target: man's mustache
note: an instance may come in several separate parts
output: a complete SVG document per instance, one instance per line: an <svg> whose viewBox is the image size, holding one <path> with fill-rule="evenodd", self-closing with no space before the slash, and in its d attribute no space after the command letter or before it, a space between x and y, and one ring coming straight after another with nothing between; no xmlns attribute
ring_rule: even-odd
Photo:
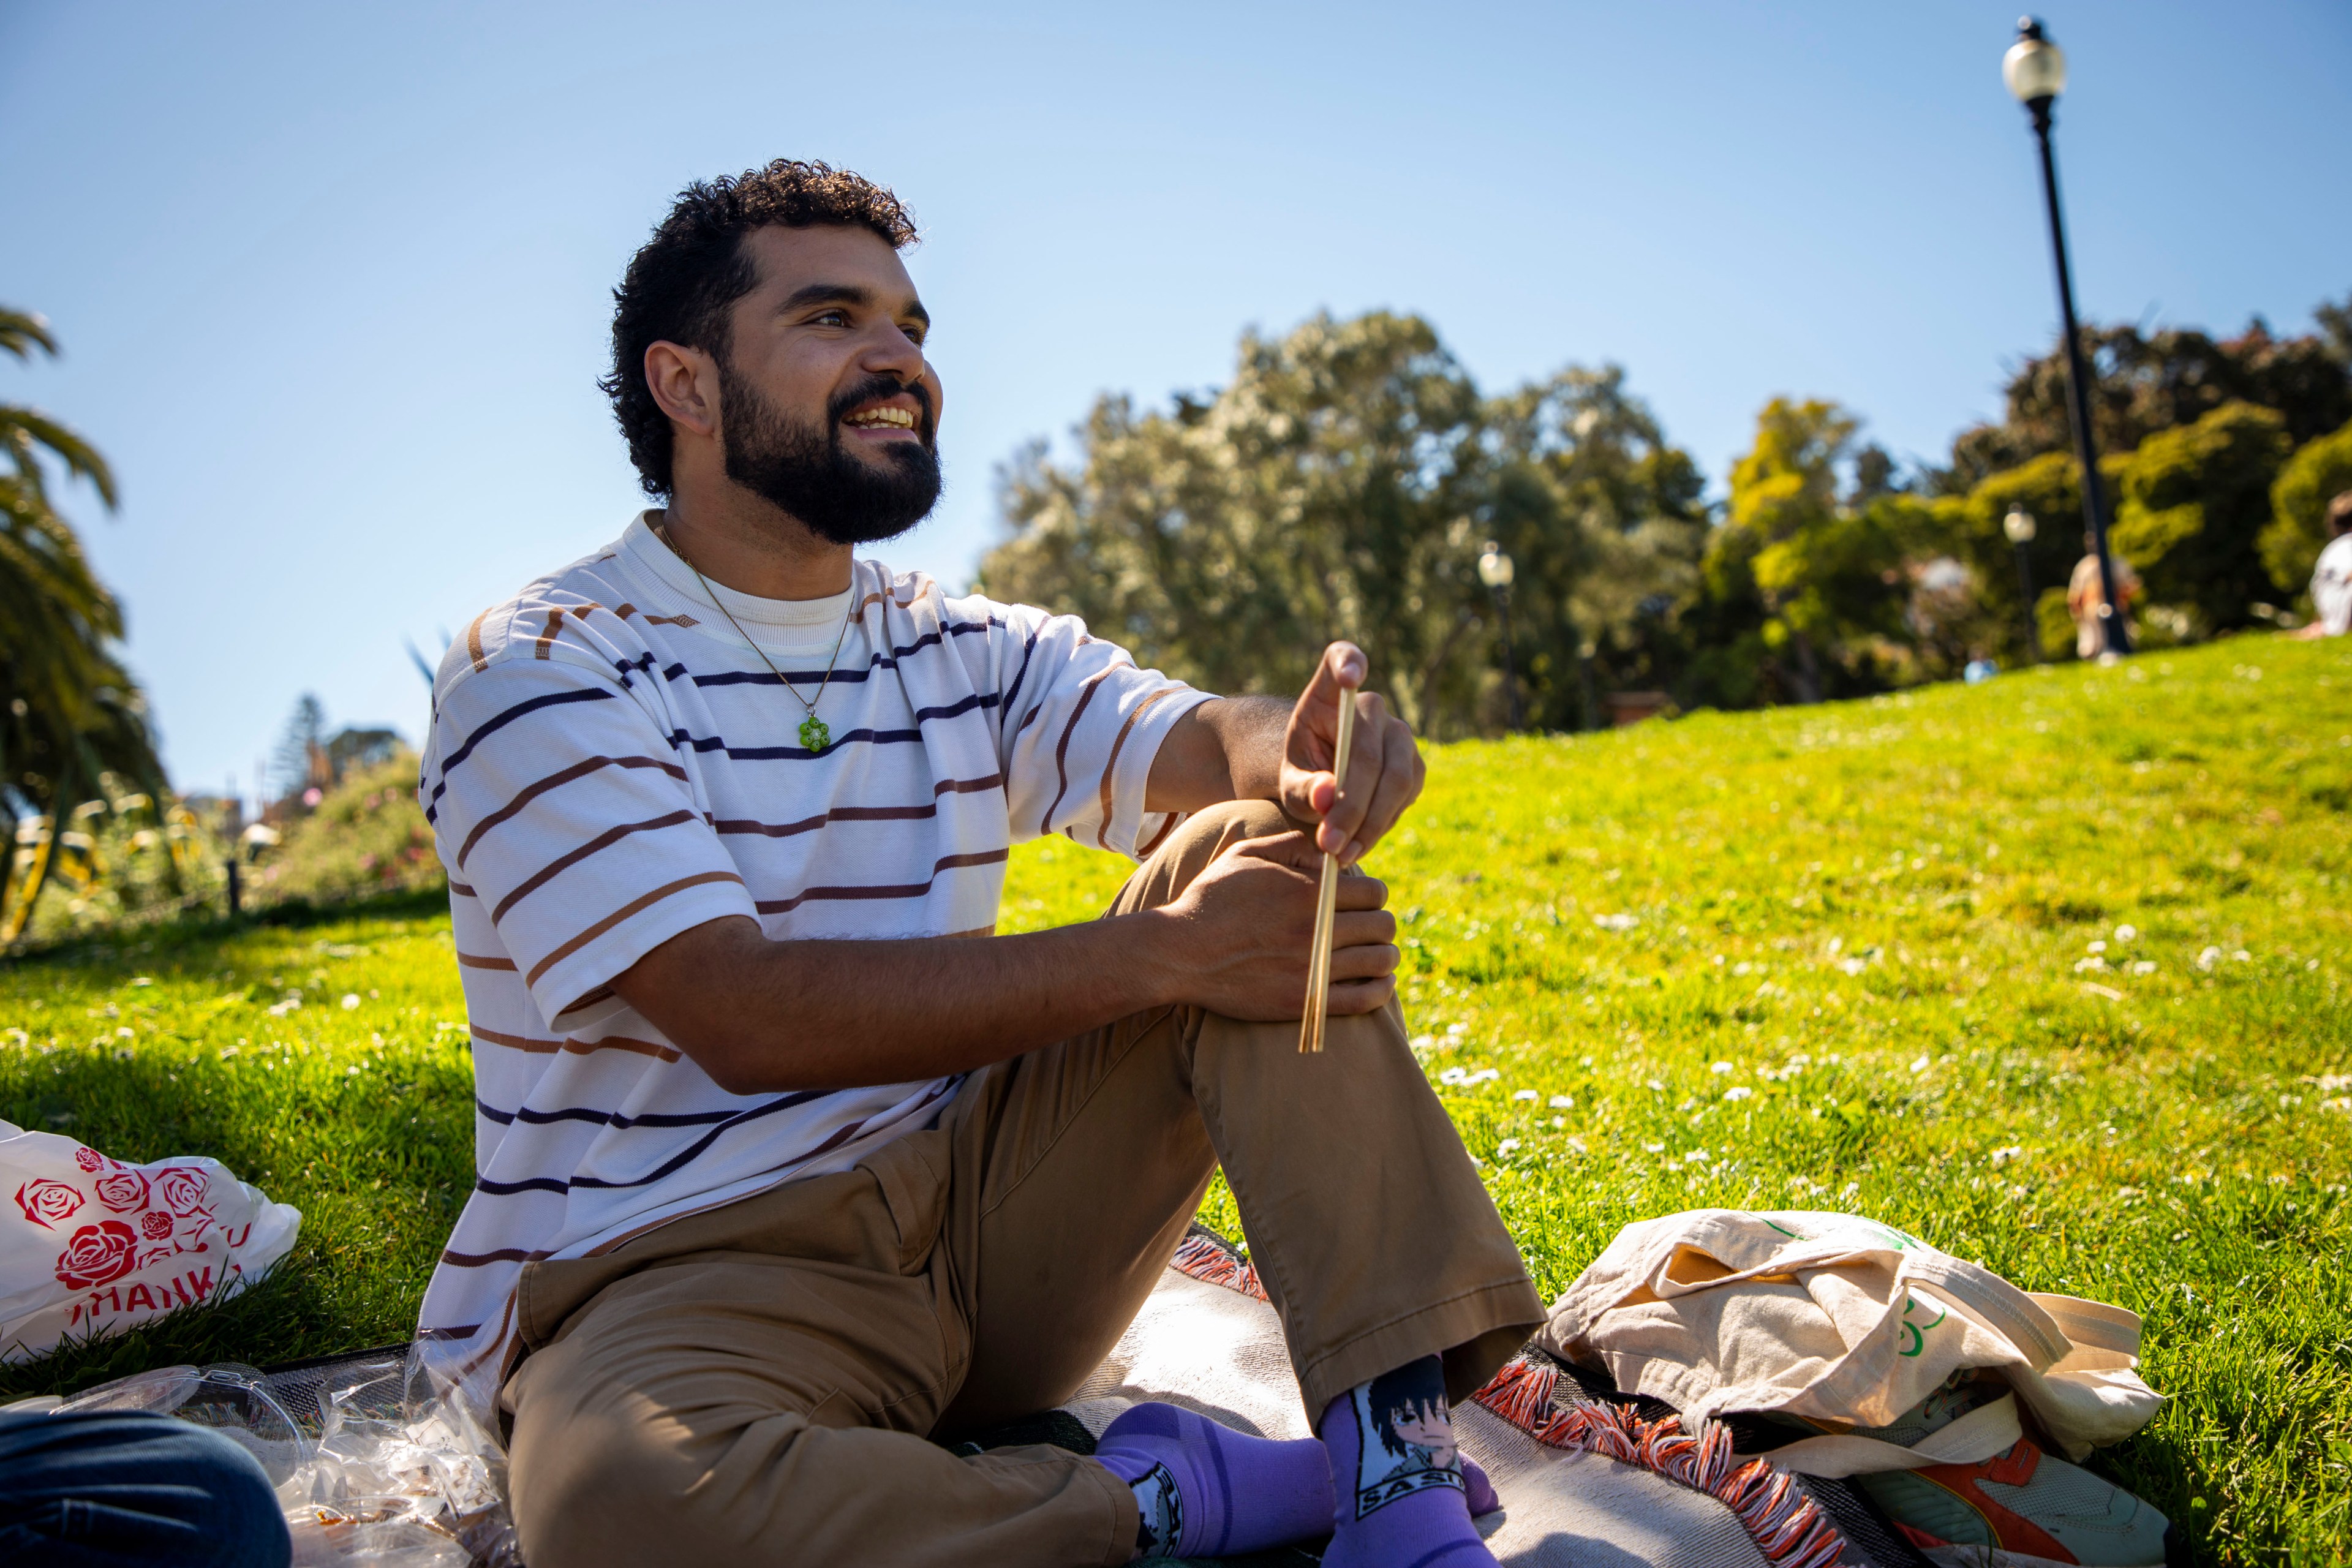
<svg viewBox="0 0 2352 1568"><path fill-rule="evenodd" d="M903 383L890 376L870 376L835 395L828 403L827 427L830 438L837 443L839 424L851 411L862 405L903 395L913 397L919 408L917 434L927 447L932 444L936 426L931 397L927 386L919 382Z"/></svg>

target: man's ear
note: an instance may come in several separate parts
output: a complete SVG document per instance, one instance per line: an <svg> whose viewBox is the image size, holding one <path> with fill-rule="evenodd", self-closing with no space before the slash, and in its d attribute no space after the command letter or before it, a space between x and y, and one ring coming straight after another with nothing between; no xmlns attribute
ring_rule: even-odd
<svg viewBox="0 0 2352 1568"><path fill-rule="evenodd" d="M720 408L718 369L714 357L703 351L666 341L657 341L647 346L643 362L646 384L656 404L669 418L693 434L708 437L719 430Z"/></svg>

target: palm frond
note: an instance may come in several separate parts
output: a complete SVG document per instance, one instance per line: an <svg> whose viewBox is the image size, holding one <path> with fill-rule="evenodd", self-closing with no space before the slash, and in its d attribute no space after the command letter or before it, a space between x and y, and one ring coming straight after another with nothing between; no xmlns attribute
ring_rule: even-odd
<svg viewBox="0 0 2352 1568"><path fill-rule="evenodd" d="M50 502L42 456L45 451L74 476L89 479L110 510L118 503L114 477L104 458L79 435L35 408L0 404L0 820L11 827L19 815L47 818L52 826L42 844L55 842L54 824L83 803L134 793L164 801L170 794L142 693L116 653L123 627L120 606L92 570L77 533ZM17 871L14 843L0 847L0 946L21 933L54 861L45 847ZM0 347L26 360L35 348L55 354L56 343L40 317L0 308Z"/></svg>
<svg viewBox="0 0 2352 1568"><path fill-rule="evenodd" d="M53 358L60 352L45 318L37 313L0 306L0 349L15 354L20 360L30 360L32 348L38 347Z"/></svg>
<svg viewBox="0 0 2352 1568"><path fill-rule="evenodd" d="M89 479L110 510L117 505L118 494L110 465L84 437L36 409L17 405L0 405L0 441L5 441L16 456L20 476L38 471L28 467L33 445L47 448L67 467L70 474Z"/></svg>

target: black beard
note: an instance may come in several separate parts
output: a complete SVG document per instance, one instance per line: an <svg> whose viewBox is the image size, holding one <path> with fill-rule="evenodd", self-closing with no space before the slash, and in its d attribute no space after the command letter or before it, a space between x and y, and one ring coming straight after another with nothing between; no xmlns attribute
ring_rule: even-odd
<svg viewBox="0 0 2352 1568"><path fill-rule="evenodd" d="M941 472L934 444L934 426L927 388L873 377L831 398L823 428L796 422L765 400L752 384L735 376L722 359L719 367L725 473L730 479L772 502L833 543L850 546L902 535L932 511L942 489ZM877 465L846 449L839 433L841 419L856 405L905 392L921 405L916 442L890 442Z"/></svg>

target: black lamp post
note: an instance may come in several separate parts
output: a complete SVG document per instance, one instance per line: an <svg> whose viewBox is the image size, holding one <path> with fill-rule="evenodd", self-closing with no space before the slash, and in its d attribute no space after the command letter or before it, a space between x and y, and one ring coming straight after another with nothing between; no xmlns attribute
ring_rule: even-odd
<svg viewBox="0 0 2352 1568"><path fill-rule="evenodd" d="M2027 647L2030 659L2038 666L2042 661L2035 601L2028 549L2037 533L2036 518L2021 506L2012 506L2002 521L2003 532L2014 546L2020 580Z"/></svg>
<svg viewBox="0 0 2352 1568"><path fill-rule="evenodd" d="M2102 601L2099 610L2106 652L2121 656L2131 651L2108 544L2107 508L2090 416L2090 385L2077 330L2051 138L2052 107L2066 83L2063 52L2047 39L2041 23L2031 16L2020 19L2018 39L2002 59L2003 79L2011 93L2027 107L2038 142L2055 265L2068 377L2069 407L2082 477L2085 517L2100 574Z"/></svg>
<svg viewBox="0 0 2352 1568"><path fill-rule="evenodd" d="M1489 589L1497 607L1502 631L1509 727L1515 732L1523 726L1509 616L1509 588L1515 574L1515 564L1496 541L1489 541L1475 565L1480 581Z"/></svg>

